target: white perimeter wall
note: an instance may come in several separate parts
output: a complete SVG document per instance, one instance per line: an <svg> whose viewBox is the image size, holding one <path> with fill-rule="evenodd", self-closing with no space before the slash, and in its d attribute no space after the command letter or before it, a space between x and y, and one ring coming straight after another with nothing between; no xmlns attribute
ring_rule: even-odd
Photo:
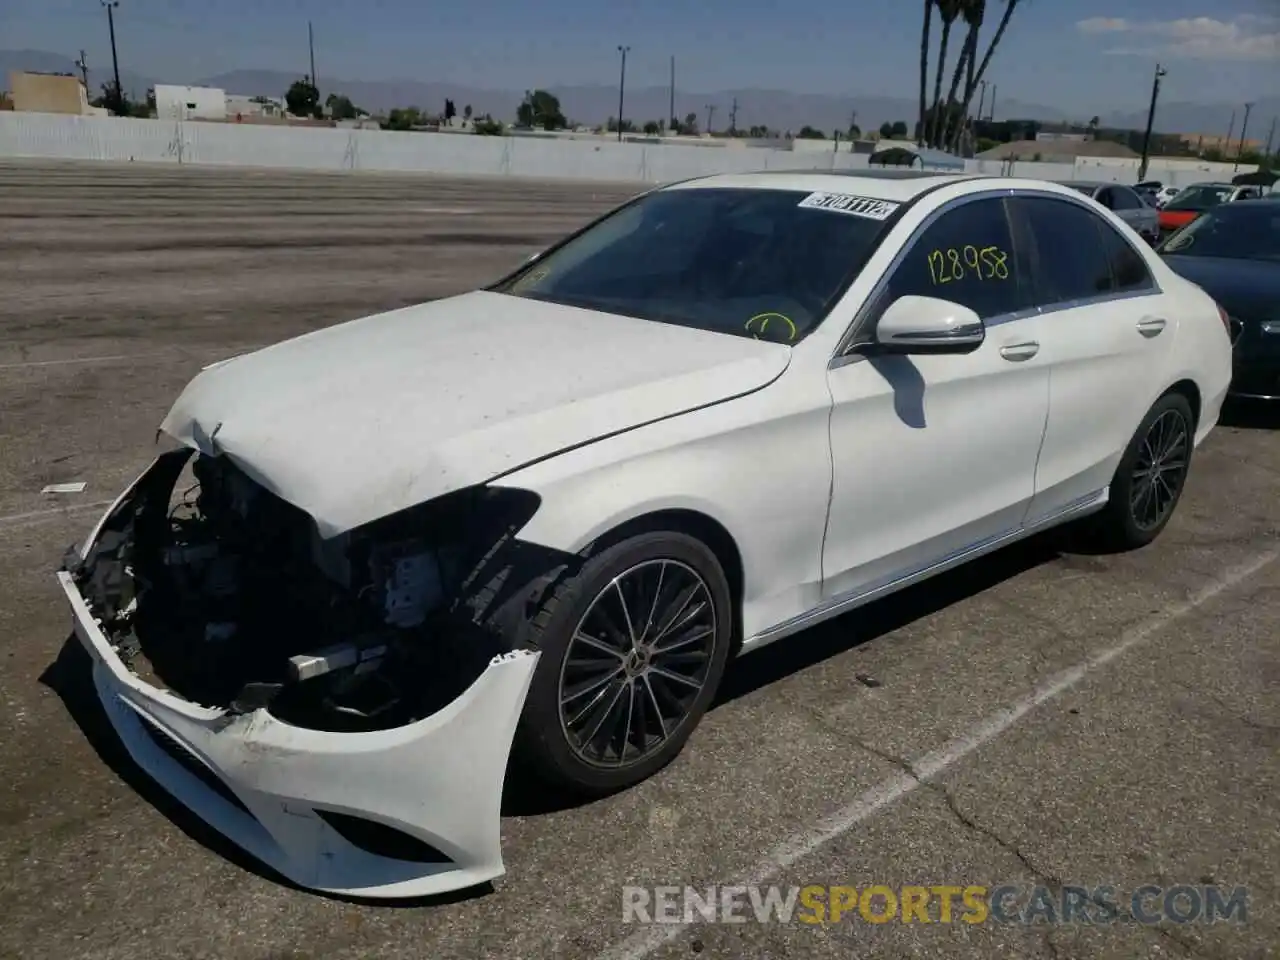
<svg viewBox="0 0 1280 960"><path fill-rule="evenodd" d="M771 170L837 170L866 168L867 157L846 153L601 142L531 138L263 126L0 112L0 157L204 164L321 170L395 171L463 175L497 175L662 183L711 173ZM1090 179L1131 183L1137 176L1137 161L1082 159L1072 164L970 160L965 164L971 172L1050 179ZM1146 177L1178 185L1250 171L1255 167L1178 160L1151 162Z"/></svg>

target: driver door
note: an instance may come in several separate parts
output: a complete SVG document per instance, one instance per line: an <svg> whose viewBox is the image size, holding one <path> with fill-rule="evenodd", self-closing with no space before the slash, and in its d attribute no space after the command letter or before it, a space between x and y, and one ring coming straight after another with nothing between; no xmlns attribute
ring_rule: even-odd
<svg viewBox="0 0 1280 960"><path fill-rule="evenodd" d="M1036 462L1048 415L1049 379L1044 357L1039 353L1039 325L1004 199L994 195L960 200L915 234L873 296L858 339L868 340L879 314L902 295L921 295L950 300L975 310L987 325L983 345L968 354L852 356L835 359L827 373L833 402L830 430L834 482L823 554L823 593L825 601L868 594L985 547L1020 529L1034 494Z"/></svg>

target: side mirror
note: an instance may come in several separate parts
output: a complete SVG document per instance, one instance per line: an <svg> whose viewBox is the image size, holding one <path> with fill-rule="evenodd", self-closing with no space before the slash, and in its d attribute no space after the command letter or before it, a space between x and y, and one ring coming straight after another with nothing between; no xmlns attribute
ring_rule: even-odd
<svg viewBox="0 0 1280 960"><path fill-rule="evenodd" d="M875 344L879 352L922 354L965 354L975 350L985 341L985 325L976 312L959 304L938 298L909 295L897 299L882 314L876 327Z"/></svg>

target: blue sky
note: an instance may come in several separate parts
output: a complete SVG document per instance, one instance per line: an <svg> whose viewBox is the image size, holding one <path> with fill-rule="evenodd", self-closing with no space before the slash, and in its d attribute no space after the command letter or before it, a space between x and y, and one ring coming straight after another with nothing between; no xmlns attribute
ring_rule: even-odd
<svg viewBox="0 0 1280 960"><path fill-rule="evenodd" d="M537 0L121 0L116 19L122 67L165 80L190 80L236 68L307 69L307 19L315 23L319 74L366 80L405 78L499 88L617 82L619 42L629 44L628 85L666 85L669 56L676 55L679 86L704 91L748 87L856 95L913 95L921 5L915 0ZM1179 101L1239 101L1280 92L1280 0L1023 0L988 75L1004 96L1088 112L1143 104L1157 57L1169 67L1163 95ZM82 46L99 67L109 62L106 19L98 0L0 0L0 45L76 54Z"/></svg>

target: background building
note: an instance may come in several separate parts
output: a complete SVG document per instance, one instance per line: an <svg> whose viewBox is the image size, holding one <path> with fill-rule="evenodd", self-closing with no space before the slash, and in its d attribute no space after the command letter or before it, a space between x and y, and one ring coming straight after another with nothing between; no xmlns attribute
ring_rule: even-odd
<svg viewBox="0 0 1280 960"><path fill-rule="evenodd" d="M156 115L158 119L177 120L202 119L207 120L226 120L228 115L228 99L224 90L216 88L169 85L158 85L154 88L156 104Z"/></svg>
<svg viewBox="0 0 1280 960"><path fill-rule="evenodd" d="M87 116L92 115L106 115L107 110L90 106L86 90L80 78L65 75L15 71L9 74L10 96L13 111Z"/></svg>

